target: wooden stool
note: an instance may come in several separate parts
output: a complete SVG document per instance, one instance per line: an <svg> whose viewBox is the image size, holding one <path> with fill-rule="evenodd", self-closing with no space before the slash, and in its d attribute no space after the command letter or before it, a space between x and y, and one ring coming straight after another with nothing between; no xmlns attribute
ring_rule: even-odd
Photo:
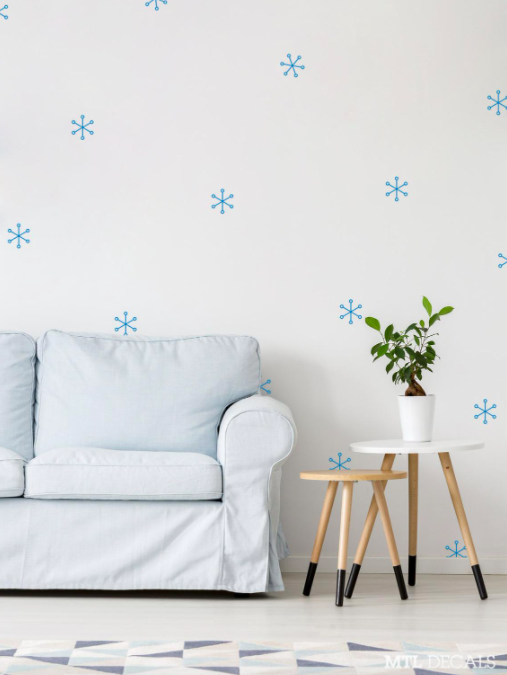
<svg viewBox="0 0 507 675"><path fill-rule="evenodd" d="M384 493L385 486L387 481L407 478L407 473L402 471L380 470L341 470L337 471L326 470L304 472L300 473L300 479L328 481L328 484L303 593L305 596L309 596L319 560L339 482L343 482L343 489L337 571L336 606L343 606L347 560L347 553L354 481L371 481L374 493L380 514L401 598L403 600L408 598L395 539Z"/></svg>

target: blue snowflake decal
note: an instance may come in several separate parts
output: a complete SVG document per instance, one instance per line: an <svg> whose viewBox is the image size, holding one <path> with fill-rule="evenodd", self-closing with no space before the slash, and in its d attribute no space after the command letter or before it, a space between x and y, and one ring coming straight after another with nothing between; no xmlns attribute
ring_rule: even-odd
<svg viewBox="0 0 507 675"><path fill-rule="evenodd" d="M72 131L72 135L74 135L80 131L81 131L81 140L85 140L84 131L87 131L91 136L95 133L86 127L94 124L94 121L92 120L85 124L84 122L85 116L81 114L81 122L80 124L74 120L72 120L72 124L77 126L78 128Z"/></svg>
<svg viewBox="0 0 507 675"><path fill-rule="evenodd" d="M500 100L500 90L496 90L497 98L495 99L490 96L486 97L494 103L486 109L490 110L496 107L497 108L496 115L500 115L501 113L500 107L501 107L507 110L507 105L503 102L507 101L507 96Z"/></svg>
<svg viewBox="0 0 507 675"><path fill-rule="evenodd" d="M17 223L17 233L12 230L13 229L8 228L8 233L15 235L12 239L8 239L8 243L17 242L16 248L21 249L21 240L28 244L30 243L30 240L24 237L23 235L30 233L30 229L27 229L23 232L20 231L21 225Z"/></svg>
<svg viewBox="0 0 507 675"><path fill-rule="evenodd" d="M488 424L487 415L490 415L495 420L497 416L490 412L493 409L497 408L496 404L494 404L488 408L487 405L487 399L484 399L484 407L482 408L477 404L474 405L474 408L479 409L481 412L473 416L475 419L479 419L479 418L484 415L483 424Z"/></svg>
<svg viewBox="0 0 507 675"><path fill-rule="evenodd" d="M159 8L158 3L160 2L165 5L167 5L167 1L169 0L149 0L145 2L145 6L148 7L153 3L155 3L154 7L155 9L155 11L159 11Z"/></svg>
<svg viewBox="0 0 507 675"><path fill-rule="evenodd" d="M137 317L134 317L129 320L127 319L128 313L124 311L124 317L123 321L119 318L115 316L115 321L119 322L121 326L115 327L115 332L117 332L124 327L124 336L128 335L128 328L136 332L137 328L130 325L132 322L137 321Z"/></svg>
<svg viewBox="0 0 507 675"><path fill-rule="evenodd" d="M269 378L267 381L262 384L261 384L260 388L266 392L267 394L271 394L271 390L269 390L263 385L267 385L271 384L271 380Z"/></svg>
<svg viewBox="0 0 507 675"><path fill-rule="evenodd" d="M221 214L225 213L224 209L224 205L227 205L231 209L235 208L233 205L228 203L228 200L233 198L235 196L231 193L228 198L224 198L224 189L221 189L221 199L214 194L211 195L212 198L218 200L216 204L212 204L211 209L215 209L216 207L221 205Z"/></svg>
<svg viewBox="0 0 507 675"><path fill-rule="evenodd" d="M350 457L345 460L345 462L341 462L342 454L344 453L339 452L338 455L338 463L334 458L330 457L328 462L331 462L335 464L335 466L330 467L329 471L330 470L336 470L334 469L342 470L340 469L350 470L349 468L344 465L352 461Z"/></svg>
<svg viewBox="0 0 507 675"><path fill-rule="evenodd" d="M460 549L458 551L458 548L459 540L455 540L454 545L455 545L454 549L447 545L445 548L452 553L449 554L451 555L447 555L448 558L455 557L467 558L467 556L462 554L462 551L466 550L466 546L464 546Z"/></svg>
<svg viewBox="0 0 507 675"><path fill-rule="evenodd" d="M302 58L299 55L294 62L292 59L291 54L287 54L290 63L281 62L280 65L285 67L288 66L287 71L283 73L286 77L292 69L295 79L298 75L296 68L303 70L306 68L302 65L297 65L297 62Z"/></svg>
<svg viewBox="0 0 507 675"><path fill-rule="evenodd" d="M390 196L394 191L395 195L395 201L398 203L399 199L398 192L405 196L408 196L408 192L404 192L401 188L408 186L408 182L404 182L402 185L398 185L399 177L395 176L395 185L393 186L390 182L386 182L386 186L393 188L390 192L386 192L386 197Z"/></svg>
<svg viewBox="0 0 507 675"><path fill-rule="evenodd" d="M340 315L340 319L345 319L343 318L349 317L349 324L353 324L353 316L355 316L359 319L362 319L362 315L357 314L355 311L362 308L362 305L360 304L355 308L353 308L353 300L349 298L349 303L350 307L346 308L343 304L340 304L340 309L346 310L346 314Z"/></svg>
<svg viewBox="0 0 507 675"><path fill-rule="evenodd" d="M8 5L7 4L0 8L0 16L6 20L8 19L8 15L2 13L3 11L8 9Z"/></svg>
<svg viewBox="0 0 507 675"><path fill-rule="evenodd" d="M507 257L505 257L501 252L500 254L499 252L498 257L504 260L505 262L498 264L498 267L501 268L506 264L507 264Z"/></svg>

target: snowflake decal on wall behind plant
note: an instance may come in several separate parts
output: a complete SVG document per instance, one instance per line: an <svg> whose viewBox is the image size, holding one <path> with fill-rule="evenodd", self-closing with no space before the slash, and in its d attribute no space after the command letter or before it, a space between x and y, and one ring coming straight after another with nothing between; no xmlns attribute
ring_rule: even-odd
<svg viewBox="0 0 507 675"><path fill-rule="evenodd" d="M505 105L505 101L507 101L507 96L500 100L500 90L496 90L497 98L495 99L491 96L487 96L488 100L494 101L492 105L488 106L487 110L491 110L496 107L497 108L496 115L501 115L501 108L507 109L507 105Z"/></svg>
<svg viewBox="0 0 507 675"><path fill-rule="evenodd" d="M357 307L353 308L353 301L351 298L349 301L349 308L347 308L342 304L340 304L340 309L346 310L346 314L340 315L340 319L349 318L349 324L353 324L353 316L357 317L358 319L362 319L362 315L356 314L356 310L363 308L361 304L358 304Z"/></svg>
<svg viewBox="0 0 507 675"><path fill-rule="evenodd" d="M349 468L345 466L346 464L351 462L351 457L347 458L343 463L341 459L343 454L344 453L340 452L338 454L338 463L334 458L330 457L328 461L335 464L335 466L330 467L329 471L330 470L337 470L335 469L342 470L340 469L350 470Z"/></svg>
<svg viewBox="0 0 507 675"><path fill-rule="evenodd" d="M26 229L25 231L21 232L21 226L18 222L17 226L17 233L12 230L13 229L8 228L8 233L15 235L12 239L8 239L8 243L17 242L16 246L17 250L21 248L21 240L28 244L30 243L30 240L24 237L23 235L30 233L30 229Z"/></svg>
<svg viewBox="0 0 507 675"><path fill-rule="evenodd" d="M6 20L8 19L8 15L4 14L3 12L8 9L8 5L7 4L0 8L0 17L1 17Z"/></svg>
<svg viewBox="0 0 507 675"><path fill-rule="evenodd" d="M271 380L269 379L260 385L260 389L261 389L268 394L271 394L271 390L269 390L264 386L271 384Z"/></svg>
<svg viewBox="0 0 507 675"><path fill-rule="evenodd" d="M123 328L124 330L124 336L128 335L128 329L130 329L134 332L136 332L137 328L130 325L132 322L137 321L137 317L134 317L128 320L128 312L124 312L124 318L122 321L119 317L115 317L115 321L119 322L121 324L115 328L115 332L117 332Z"/></svg>
<svg viewBox="0 0 507 675"><path fill-rule="evenodd" d="M455 540L454 545L454 549L447 545L445 548L452 553L449 554L451 555L447 555L448 558L455 557L467 558L467 556L462 554L463 551L466 550L466 546L464 546L460 549L458 549L459 540Z"/></svg>
<svg viewBox="0 0 507 675"><path fill-rule="evenodd" d="M490 412L493 408L494 409L498 408L496 404L491 405L488 409L487 405L487 399L483 399L484 408L477 404L474 405L474 408L479 409L481 412L473 416L476 420L483 416L483 425L488 423L487 417L488 415L492 417L492 419L496 419L497 416Z"/></svg>
<svg viewBox="0 0 507 675"><path fill-rule="evenodd" d="M284 76L287 76L292 69L295 78L299 77L296 69L304 70L306 66L302 65L297 65L298 61L302 58L298 55L294 62L292 59L291 54L287 54L288 60L289 58L289 63L281 62L279 66L288 67L287 71L283 72Z"/></svg>
<svg viewBox="0 0 507 675"><path fill-rule="evenodd" d="M227 201L235 196L231 193L228 198L224 198L224 194L225 190L221 188L221 197L218 197L214 194L211 195L212 198L217 200L217 203L211 205L211 208L214 209L218 206L221 206L221 210L220 213L223 214L225 213L224 208L225 205L232 209L235 207Z"/></svg>
<svg viewBox="0 0 507 675"><path fill-rule="evenodd" d="M405 196L408 196L408 192L404 192L401 188L408 186L408 182L404 182L402 185L398 185L399 178L397 175L395 178L395 185L393 185L389 182L386 182L386 186L391 187L392 191L386 192L386 196L389 197L394 191L395 195L395 201L398 202L399 200L398 192Z"/></svg>
<svg viewBox="0 0 507 675"><path fill-rule="evenodd" d="M156 3L154 5L155 11L159 11L159 3L161 3L165 5L167 5L168 0L148 0L145 2L145 6L148 7L154 3Z"/></svg>
<svg viewBox="0 0 507 675"><path fill-rule="evenodd" d="M81 131L81 140L85 140L84 132L87 131L91 136L95 133L86 127L94 124L94 121L92 120L85 124L84 122L85 116L81 114L81 123L76 122L75 120L72 120L72 124L77 126L78 128L72 131L72 135L74 135L80 131Z"/></svg>

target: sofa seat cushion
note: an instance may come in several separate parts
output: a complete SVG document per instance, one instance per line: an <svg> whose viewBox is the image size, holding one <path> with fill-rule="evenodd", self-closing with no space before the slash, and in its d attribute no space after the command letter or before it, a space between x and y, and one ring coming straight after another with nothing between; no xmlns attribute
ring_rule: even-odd
<svg viewBox="0 0 507 675"><path fill-rule="evenodd" d="M222 498L222 470L220 464L211 457L200 453L176 452L124 451L95 448L78 447L57 449L46 452L32 460L26 467L26 480L25 497L37 499L143 500L213 500Z"/></svg>
<svg viewBox="0 0 507 675"><path fill-rule="evenodd" d="M23 495L24 489L24 470L25 460L16 453L8 449L0 447L0 498L13 497L18 497Z"/></svg>

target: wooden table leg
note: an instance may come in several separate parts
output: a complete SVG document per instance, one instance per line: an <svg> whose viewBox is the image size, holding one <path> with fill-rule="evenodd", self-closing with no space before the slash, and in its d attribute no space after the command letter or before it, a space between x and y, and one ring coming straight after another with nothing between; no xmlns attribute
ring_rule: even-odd
<svg viewBox="0 0 507 675"><path fill-rule="evenodd" d="M345 481L343 485L341 516L339 542L337 571L336 606L343 606L347 560L347 555L353 492L353 482Z"/></svg>
<svg viewBox="0 0 507 675"><path fill-rule="evenodd" d="M441 464L462 534L480 597L484 601L488 596L473 541L457 482L449 453L439 453Z"/></svg>
<svg viewBox="0 0 507 675"><path fill-rule="evenodd" d="M408 563L409 567L408 572L408 584L415 587L416 581L417 540L418 518L418 476L419 454L408 454L409 478L408 482L409 488L409 544Z"/></svg>
<svg viewBox="0 0 507 675"><path fill-rule="evenodd" d="M384 490L378 482L373 481L373 488L380 513L392 563L398 585L400 596L402 600L408 599L408 595L405 584L401 567L399 556L391 522L386 500L385 499Z"/></svg>
<svg viewBox="0 0 507 675"><path fill-rule="evenodd" d="M352 598L357 579L361 568L378 512L377 502L373 495L365 523L352 567L345 593L346 598ZM395 459L395 454L385 454L381 466L381 470L391 470ZM382 490L385 490L386 482L381 481Z"/></svg>
<svg viewBox="0 0 507 675"><path fill-rule="evenodd" d="M311 557L311 561L309 567L303 592L303 595L309 596L311 591L312 586L320 556L335 498L338 486L338 481L329 481L321 514L317 532Z"/></svg>

